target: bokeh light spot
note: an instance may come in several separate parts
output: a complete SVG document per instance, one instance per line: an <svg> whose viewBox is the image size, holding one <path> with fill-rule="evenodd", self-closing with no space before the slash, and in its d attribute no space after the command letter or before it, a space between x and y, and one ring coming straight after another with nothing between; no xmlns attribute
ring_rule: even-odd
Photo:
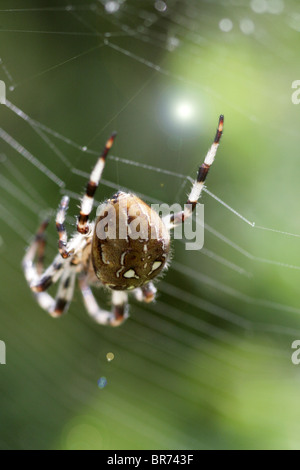
<svg viewBox="0 0 300 470"><path fill-rule="evenodd" d="M106 355L107 361L109 362L113 360L114 358L114 353L110 352L109 351Z"/></svg>
<svg viewBox="0 0 300 470"><path fill-rule="evenodd" d="M230 32L232 30L233 26L233 24L231 20L227 18L223 18L219 23L219 28L224 32Z"/></svg>
<svg viewBox="0 0 300 470"><path fill-rule="evenodd" d="M300 32L300 15L299 13L295 13L289 18L288 22L290 27L295 30L299 32Z"/></svg>
<svg viewBox="0 0 300 470"><path fill-rule="evenodd" d="M154 5L156 9L157 10L161 12L163 12L167 10L167 5L164 1L160 0L157 0Z"/></svg>
<svg viewBox="0 0 300 470"><path fill-rule="evenodd" d="M248 35L253 33L255 29L255 26L252 20L250 19L244 19L240 21L240 28L243 33Z"/></svg>
<svg viewBox="0 0 300 470"><path fill-rule="evenodd" d="M175 109L175 111L176 117L183 121L187 121L187 120L191 119L194 114L194 110L192 104L188 102L181 102L179 103L178 103Z"/></svg>
<svg viewBox="0 0 300 470"><path fill-rule="evenodd" d="M105 11L106 9L107 13L112 14L118 11L120 7L119 3L117 1L109 0L105 5Z"/></svg>
<svg viewBox="0 0 300 470"><path fill-rule="evenodd" d="M251 0L251 6L252 10L256 13L262 13L266 12L268 8L268 4L267 0Z"/></svg>
<svg viewBox="0 0 300 470"><path fill-rule="evenodd" d="M107 381L106 377L102 377L98 380L97 384L98 382L98 387L101 389L105 388L106 384L107 386Z"/></svg>
<svg viewBox="0 0 300 470"><path fill-rule="evenodd" d="M283 0L268 0L268 12L274 14L281 14L283 11L285 6Z"/></svg>
<svg viewBox="0 0 300 470"><path fill-rule="evenodd" d="M168 50L172 51L176 49L179 45L180 44L180 40L177 38L172 36L167 39L167 46Z"/></svg>

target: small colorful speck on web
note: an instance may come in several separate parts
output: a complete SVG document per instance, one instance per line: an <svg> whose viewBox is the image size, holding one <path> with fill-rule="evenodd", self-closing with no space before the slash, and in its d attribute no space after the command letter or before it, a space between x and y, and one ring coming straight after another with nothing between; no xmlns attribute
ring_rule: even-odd
<svg viewBox="0 0 300 470"><path fill-rule="evenodd" d="M106 377L102 377L98 380L97 384L98 382L98 387L101 389L105 388L106 384L107 386L107 381Z"/></svg>
<svg viewBox="0 0 300 470"><path fill-rule="evenodd" d="M114 358L114 353L110 352L109 351L106 355L107 361L109 362L113 360Z"/></svg>

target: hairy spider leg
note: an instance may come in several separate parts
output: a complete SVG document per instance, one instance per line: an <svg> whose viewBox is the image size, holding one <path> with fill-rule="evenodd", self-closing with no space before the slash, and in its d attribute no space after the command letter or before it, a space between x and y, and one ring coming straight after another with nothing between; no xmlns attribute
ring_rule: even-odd
<svg viewBox="0 0 300 470"><path fill-rule="evenodd" d="M89 217L93 207L95 193L100 181L105 164L108 153L113 144L116 137L116 133L115 131L107 141L103 151L98 160L94 168L91 173L90 178L87 185L85 194L83 197L81 205L80 213L77 224L77 231L81 233L81 234L85 234L89 232L89 227L88 223Z"/></svg>
<svg viewBox="0 0 300 470"><path fill-rule="evenodd" d="M188 218L191 216L194 210L201 195L207 175L212 164L213 164L219 145L223 132L224 118L223 114L219 117L219 121L215 138L213 143L206 155L204 162L199 168L198 172L197 177L193 185L187 201L185 205L185 210L174 214L169 215L164 217L163 220L169 230L170 230L184 222Z"/></svg>
<svg viewBox="0 0 300 470"><path fill-rule="evenodd" d="M107 311L99 307L90 287L86 281L86 276L79 276L79 286L81 290L84 302L86 309L89 314L97 323L102 325L117 326L121 325L129 316L128 309L128 294L123 291L112 291L112 312Z"/></svg>

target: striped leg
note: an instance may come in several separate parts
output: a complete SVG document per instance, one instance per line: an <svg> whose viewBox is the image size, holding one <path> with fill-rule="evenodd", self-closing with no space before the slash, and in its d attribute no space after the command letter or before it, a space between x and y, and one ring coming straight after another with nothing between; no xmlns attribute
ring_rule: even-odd
<svg viewBox="0 0 300 470"><path fill-rule="evenodd" d="M128 295L123 291L112 291L112 312L107 311L100 308L88 284L87 284L85 276L80 276L79 281L79 285L82 293L85 306L86 309L89 314L97 323L102 325L117 326L121 325L128 317Z"/></svg>
<svg viewBox="0 0 300 470"><path fill-rule="evenodd" d="M86 188L86 192L83 198L81 206L80 215L78 219L77 227L77 231L83 234L88 233L89 229L88 222L89 216L93 208L94 196L100 180L105 164L106 158L110 149L112 146L116 136L116 133L113 133L106 143L105 147L96 164L91 174L90 179L88 183Z"/></svg>
<svg viewBox="0 0 300 470"><path fill-rule="evenodd" d="M69 269L67 268L64 272L61 278L59 286L55 299L46 292L41 292L35 293L35 298L38 303L40 307L47 311L52 317L57 318L67 311L73 296L75 283L75 279L76 275L75 270L71 268Z"/></svg>
<svg viewBox="0 0 300 470"><path fill-rule="evenodd" d="M155 300L155 295L156 297L157 290L153 283L149 282L148 284L140 288L136 289L135 294L136 299L139 301L149 303Z"/></svg>
<svg viewBox="0 0 300 470"><path fill-rule="evenodd" d="M44 256L46 244L46 240L45 231L48 226L49 222L49 220L45 220L41 225L36 235L37 249L37 256L38 254L37 260L37 264L36 266L38 275L41 275L43 271L44 267Z"/></svg>
<svg viewBox="0 0 300 470"><path fill-rule="evenodd" d="M44 239L44 232L48 224L48 221L44 221L41 225L32 243L29 247L23 259L22 265L24 270L25 277L31 289L36 292L46 291L52 284L58 280L62 273L63 267L60 256L56 256L53 262L43 274L38 273L42 268L42 260L44 252L43 247L45 242ZM33 263L38 251L38 264Z"/></svg>
<svg viewBox="0 0 300 470"><path fill-rule="evenodd" d="M35 298L39 305L53 317L61 316L64 311L66 311L73 296L76 272L76 267L68 267L62 259L60 255L56 256L53 262L43 274L43 263L45 243L45 237L44 233L48 225L48 221L44 221L41 225L32 243L29 247L26 253L22 263L26 279L30 288L34 292ZM61 278L57 294L55 299L45 291L53 284L59 280ZM36 255L38 255L36 265L34 262Z"/></svg>
<svg viewBox="0 0 300 470"><path fill-rule="evenodd" d="M78 234L74 237L68 243L68 239L67 232L65 226L65 220L69 202L69 196L63 196L56 217L56 227L59 237L58 248L61 256L65 259L69 258L72 255L78 250L83 249L85 244L87 243L87 239L84 235Z"/></svg>
<svg viewBox="0 0 300 470"><path fill-rule="evenodd" d="M53 310L52 312L49 312L52 316L57 317L61 316L64 312L68 310L71 301L73 297L74 291L75 282L76 274L75 268L70 267L65 269L61 278L59 285L54 303Z"/></svg>
<svg viewBox="0 0 300 470"><path fill-rule="evenodd" d="M57 282L61 276L63 272L64 268L60 255L57 255L52 263L46 270L43 274L39 276L35 265L32 262L30 269L31 272L29 276L31 278L28 282L31 289L35 292L42 292L46 290L53 284ZM26 272L25 274L27 279ZM27 273L29 272L27 269Z"/></svg>
<svg viewBox="0 0 300 470"><path fill-rule="evenodd" d="M200 167L198 171L197 179L194 183L188 199L185 205L185 210L169 216L164 217L163 220L168 228L171 229L180 224L184 222L187 218L191 216L194 210L201 195L204 184L208 173L210 168L214 161L220 141L223 131L224 117L222 114L219 119L218 127L214 141L205 158L204 163Z"/></svg>
<svg viewBox="0 0 300 470"><path fill-rule="evenodd" d="M71 253L67 248L67 241L68 239L66 230L64 225L69 203L69 197L67 196L63 196L56 217L56 227L59 237L58 248L61 255L64 259L68 258L71 254Z"/></svg>

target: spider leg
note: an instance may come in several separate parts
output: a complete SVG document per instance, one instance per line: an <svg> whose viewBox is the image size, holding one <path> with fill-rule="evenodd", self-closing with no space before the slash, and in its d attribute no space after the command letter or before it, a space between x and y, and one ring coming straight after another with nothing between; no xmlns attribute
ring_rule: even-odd
<svg viewBox="0 0 300 470"><path fill-rule="evenodd" d="M75 284L76 274L75 268L70 267L65 269L61 277L55 300L55 305L52 313L54 317L55 316L61 316L69 307L71 301L73 297Z"/></svg>
<svg viewBox="0 0 300 470"><path fill-rule="evenodd" d="M62 200L61 200L59 208L57 212L56 219L56 227L59 237L58 248L61 255L64 259L68 258L73 252L69 251L67 248L67 244L68 238L66 229L64 225L67 211L68 210L69 198L68 196L63 196Z"/></svg>
<svg viewBox="0 0 300 470"><path fill-rule="evenodd" d="M42 274L44 265L44 256L46 244L46 240L45 231L49 224L49 220L47 218L41 225L37 233L35 238L37 245L37 253L38 255L36 269L37 267L37 272L40 276Z"/></svg>
<svg viewBox="0 0 300 470"><path fill-rule="evenodd" d="M197 178L194 183L185 206L185 210L162 218L168 229L172 229L176 226L184 222L187 218L191 216L194 210L201 195L204 184L205 181L210 168L214 161L220 141L223 131L224 117L222 114L219 118L218 127L214 141L206 156L203 164L199 168Z"/></svg>
<svg viewBox="0 0 300 470"><path fill-rule="evenodd" d="M68 308L73 296L77 267L70 265L69 261L62 260L60 254L56 256L52 264L41 274L43 267L43 262L45 243L45 237L44 233L48 225L48 221L44 221L39 228L35 237L28 249L25 255L22 263L26 279L29 286L34 293L36 302L53 317L60 317ZM55 299L45 291L53 284L59 280L61 278L57 292ZM74 252L77 245L86 242L79 235L77 240L73 243ZM34 263L35 256L38 255L37 264Z"/></svg>
<svg viewBox="0 0 300 470"><path fill-rule="evenodd" d="M157 290L153 283L149 282L147 285L140 287L142 288L137 288L135 291L135 296L138 301L149 303L155 300L155 295L156 297Z"/></svg>
<svg viewBox="0 0 300 470"><path fill-rule="evenodd" d="M38 230L34 240L28 249L23 260L23 267L26 279L35 296L35 298L39 305L53 317L61 316L68 307L73 295L76 272L76 267L72 267L66 266L62 260L60 255L56 256L53 262L43 274L39 274L43 267L43 262L45 243L45 238L44 233L49 221L44 221ZM44 291L56 282L60 277L61 279L55 299ZM34 261L36 254L38 254L38 259L36 265Z"/></svg>
<svg viewBox="0 0 300 470"><path fill-rule="evenodd" d="M88 238L84 235L78 234L74 237L68 243L68 239L67 232L65 226L65 220L69 202L69 196L63 196L58 209L56 217L56 227L59 237L58 247L61 257L66 259L77 252L75 251L82 249L86 243Z"/></svg>
<svg viewBox="0 0 300 470"><path fill-rule="evenodd" d="M86 280L85 276L79 276L79 285L83 296L83 300L87 311L89 314L97 323L102 325L117 326L121 325L128 317L128 296L126 292L122 291L112 291L112 303L113 307L111 312L101 309L98 304Z"/></svg>
<svg viewBox="0 0 300 470"><path fill-rule="evenodd" d="M77 225L77 231L83 234L88 233L89 229L88 223L89 217L93 207L94 197L97 188L104 168L107 155L109 151L113 144L114 140L116 136L116 133L113 133L106 143L105 147L96 164L90 175L90 179L87 185L85 194L82 200L80 212Z"/></svg>
<svg viewBox="0 0 300 470"><path fill-rule="evenodd" d="M55 299L52 296L45 292L39 292L35 293L35 298L39 305L50 314L54 318L60 317L68 309L73 296L75 283L76 273L74 268L66 268L62 274L61 278Z"/></svg>
<svg viewBox="0 0 300 470"><path fill-rule="evenodd" d="M31 289L35 292L42 292L48 289L50 286L58 281L62 274L64 269L64 265L61 261L60 255L57 255L51 265L46 269L42 275L38 275L37 269L33 262L31 262L31 266L27 264L25 275ZM26 274L30 274L28 279Z"/></svg>
<svg viewBox="0 0 300 470"><path fill-rule="evenodd" d="M61 261L60 255L56 256L53 262L46 271L42 274L39 273L42 267L42 260L44 253L44 232L48 224L48 221L44 221L41 225L33 241L29 247L23 259L22 265L24 270L25 277L31 289L37 292L45 291L52 284L58 280L62 273L63 268L63 264ZM37 252L38 252L39 257L37 266L34 261Z"/></svg>

